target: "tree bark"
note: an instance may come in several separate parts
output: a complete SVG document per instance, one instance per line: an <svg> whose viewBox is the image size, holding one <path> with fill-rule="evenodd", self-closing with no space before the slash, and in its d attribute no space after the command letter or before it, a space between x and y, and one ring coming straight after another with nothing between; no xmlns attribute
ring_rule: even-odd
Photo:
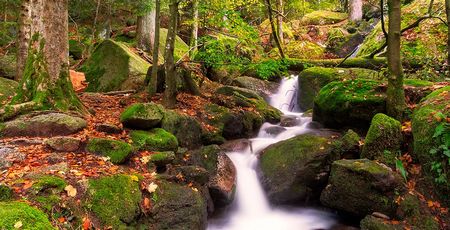
<svg viewBox="0 0 450 230"><path fill-rule="evenodd" d="M190 46L191 48L189 53L191 58L193 58L193 56L197 50L198 43L198 39L199 17L199 13L198 9L199 5L199 0L192 0L192 20L193 20L191 32L190 42Z"/></svg>
<svg viewBox="0 0 450 230"><path fill-rule="evenodd" d="M284 44L284 40L283 23L283 19L284 9L283 0L277 0L278 4L277 5L277 9L278 13L277 16L278 32L279 38L282 45Z"/></svg>
<svg viewBox="0 0 450 230"><path fill-rule="evenodd" d="M148 92L150 97L154 96L156 94L157 90L157 84L159 65L159 54L160 32L160 0L156 0L155 3L155 19L154 26L155 24L154 34L153 55L152 62L153 60L152 66L153 64L152 69L150 81L148 87Z"/></svg>
<svg viewBox="0 0 450 230"><path fill-rule="evenodd" d="M164 95L164 104L169 108L174 108L176 105L177 88L176 85L176 71L174 59L174 52L175 40L177 32L178 10L178 4L179 6L178 0L170 0L169 13L170 17L168 29L168 33L166 42L165 53L165 64L166 82L165 80L166 85Z"/></svg>
<svg viewBox="0 0 450 230"><path fill-rule="evenodd" d="M400 51L401 39L401 4L400 0L388 0L389 12L388 44L387 56L388 62L388 79L387 98L387 102L386 106L388 115L402 121L404 109L406 108L405 96L403 85L403 71L402 67Z"/></svg>
<svg viewBox="0 0 450 230"><path fill-rule="evenodd" d="M24 68L26 63L26 59L28 55L28 48L31 37L31 27L32 23L31 12L31 0L23 0L21 4L21 10L19 20L19 31L18 42L17 63L15 80L18 81L22 78Z"/></svg>
<svg viewBox="0 0 450 230"><path fill-rule="evenodd" d="M272 33L274 39L280 55L282 59L285 59L285 56L280 41L275 24L273 17L272 7L271 2L271 0L266 0L266 6L268 9L269 20L271 25Z"/></svg>
<svg viewBox="0 0 450 230"><path fill-rule="evenodd" d="M146 52L150 52L153 47L154 43L155 33L155 29L156 9L154 8L148 12L144 15L140 16L138 16L137 21L137 48L138 48Z"/></svg>
<svg viewBox="0 0 450 230"><path fill-rule="evenodd" d="M450 76L450 29L449 27L447 37L448 35L447 42L447 64L448 76ZM450 0L445 0L445 5L446 15L447 25L450 25Z"/></svg>
<svg viewBox="0 0 450 230"><path fill-rule="evenodd" d="M24 108L31 109L31 106L20 106L20 104L33 105L32 109L53 109L65 111L68 110L76 110L82 112L87 112L76 94L70 81L69 75L68 36L68 0L34 0L32 1L23 1L29 3L29 7L21 10L30 10L29 15L31 15L31 23L28 30L21 30L23 38L30 37L30 41L26 58L26 63L22 70L23 76L16 95L11 102L10 109L0 112L0 116L4 119L13 116L23 111L16 111L16 108ZM5 111L10 114L4 114Z"/></svg>
<svg viewBox="0 0 450 230"><path fill-rule="evenodd" d="M362 0L350 0L349 3L349 20L355 22L361 21L363 16L362 5Z"/></svg>

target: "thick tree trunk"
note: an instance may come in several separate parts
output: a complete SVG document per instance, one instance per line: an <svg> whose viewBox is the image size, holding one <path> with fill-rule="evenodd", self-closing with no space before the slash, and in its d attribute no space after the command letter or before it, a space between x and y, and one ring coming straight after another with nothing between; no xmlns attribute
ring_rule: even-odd
<svg viewBox="0 0 450 230"><path fill-rule="evenodd" d="M138 16L137 21L137 48L138 48L145 51L146 52L150 52L153 47L154 43L155 31L155 24L156 12L155 8L154 8L144 15L140 16Z"/></svg>
<svg viewBox="0 0 450 230"><path fill-rule="evenodd" d="M448 76L450 76L450 28L448 28L447 39L447 60ZM450 25L450 0L445 0L445 6L446 14L447 24Z"/></svg>
<svg viewBox="0 0 450 230"><path fill-rule="evenodd" d="M178 0L170 0L169 13L170 17L168 29L168 33L166 42L165 55L165 62L166 84L164 96L164 104L169 108L174 108L176 105L177 88L176 85L176 72L174 58L174 52L175 40L177 32L178 10Z"/></svg>
<svg viewBox="0 0 450 230"><path fill-rule="evenodd" d="M153 55L153 65L151 74L151 78L148 87L148 92L150 97L151 97L156 94L157 90L157 83L159 64L159 54L160 32L160 0L156 0L155 3L155 19L154 26L155 24L154 34Z"/></svg>
<svg viewBox="0 0 450 230"><path fill-rule="evenodd" d="M387 56L388 60L388 78L387 101L387 114L390 116L400 120L402 119L404 110L406 108L405 97L403 86L403 72L400 53L401 35L401 4L400 0L388 0L389 12L388 44Z"/></svg>
<svg viewBox="0 0 450 230"><path fill-rule="evenodd" d="M199 0L193 0L192 3L192 21L193 19L192 25L190 41L190 48L191 46L190 53L190 57L193 58L193 56L195 53L197 49L198 43L198 31L199 13L198 9L199 5Z"/></svg>
<svg viewBox="0 0 450 230"><path fill-rule="evenodd" d="M17 62L17 66L15 80L17 81L22 78L24 68L26 63L26 59L28 55L28 48L31 36L31 8L31 0L23 0L21 4L21 9L19 21L19 32L18 43Z"/></svg>
<svg viewBox="0 0 450 230"><path fill-rule="evenodd" d="M352 21L356 22L362 20L363 15L362 4L363 6L362 0L350 0L349 3L349 20Z"/></svg>
<svg viewBox="0 0 450 230"><path fill-rule="evenodd" d="M280 55L282 59L285 59L285 56L280 41L275 24L273 17L272 7L271 2L271 0L266 0L266 6L268 10L269 20L271 25L272 33L274 39L277 47L279 51Z"/></svg>
<svg viewBox="0 0 450 230"><path fill-rule="evenodd" d="M277 15L278 33L281 45L282 44L284 44L284 40L283 23L283 19L284 9L283 0L277 0L278 4L277 5L277 9L278 13Z"/></svg>
<svg viewBox="0 0 450 230"><path fill-rule="evenodd" d="M68 21L67 0L35 0L33 1L28 1L30 4L28 9L21 9L30 11L31 19L30 30L20 30L23 38L30 37L30 41L26 57L20 57L26 59L26 63L22 70L23 76L16 95L13 99L9 108L0 111L0 117L7 118L24 111L16 111L15 108L21 109L26 107L19 104L27 104L26 109L43 109L72 110L85 111L83 105L76 95L69 78L68 37Z"/></svg>

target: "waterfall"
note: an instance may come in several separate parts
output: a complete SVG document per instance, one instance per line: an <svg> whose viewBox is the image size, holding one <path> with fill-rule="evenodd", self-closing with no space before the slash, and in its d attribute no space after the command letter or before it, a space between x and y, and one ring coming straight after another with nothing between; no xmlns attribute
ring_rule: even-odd
<svg viewBox="0 0 450 230"><path fill-rule="evenodd" d="M298 126L292 127L284 127L286 130L275 136L268 133L266 129L277 125L267 123L262 126L256 138L250 139L252 148L249 147L243 151L239 152L231 152L227 153L235 165L237 170L237 187L235 200L227 212L220 216L210 220L208 226L208 230L272 230L276 229L289 230L301 230L330 229L336 222L335 217L329 213L311 208L298 208L276 207L270 205L259 180L255 169L257 165L257 156L256 154L270 145L296 136L310 131L307 124L311 122L311 118L307 118L298 110L297 103L298 81L296 75L283 79L277 93L272 96L269 101L271 105L277 108L285 114L296 116L300 121Z"/></svg>

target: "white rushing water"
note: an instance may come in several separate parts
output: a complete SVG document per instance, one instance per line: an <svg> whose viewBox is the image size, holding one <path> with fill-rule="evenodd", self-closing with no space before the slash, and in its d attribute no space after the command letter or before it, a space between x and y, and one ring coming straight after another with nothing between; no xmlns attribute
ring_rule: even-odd
<svg viewBox="0 0 450 230"><path fill-rule="evenodd" d="M280 87L277 93L270 98L270 104L276 108L280 109L284 114L295 116L299 122L297 126L293 127L283 127L286 129L277 135L272 135L266 131L269 127L278 126L267 123L262 126L256 138L250 139L252 146L241 152L231 152L227 153L236 167L237 171L237 187L235 200L229 209L223 215L210 220L208 226L208 230L303 230L330 229L336 222L335 217L329 213L310 208L290 208L274 207L269 204L255 169L257 166L257 156L256 154L270 145L296 136L310 131L307 127L312 118L306 118L296 109L297 77L292 76L282 80Z"/></svg>

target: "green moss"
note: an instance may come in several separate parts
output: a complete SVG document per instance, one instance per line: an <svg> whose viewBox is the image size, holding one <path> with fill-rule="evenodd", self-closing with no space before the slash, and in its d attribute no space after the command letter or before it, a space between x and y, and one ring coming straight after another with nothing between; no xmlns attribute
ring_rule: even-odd
<svg viewBox="0 0 450 230"><path fill-rule="evenodd" d="M0 202L8 201L12 199L13 195L13 191L8 186L0 184Z"/></svg>
<svg viewBox="0 0 450 230"><path fill-rule="evenodd" d="M141 199L141 194L138 183L131 177L126 175L115 175L92 180L89 181L88 195L87 200L84 201L84 206L93 212L97 218L99 218L101 222L104 226L112 226L113 229L125 229L127 225L133 222L140 212L139 203Z"/></svg>
<svg viewBox="0 0 450 230"><path fill-rule="evenodd" d="M24 203L18 202L0 202L0 229L15 229L15 225L19 222L23 223L20 229L29 230L44 230L57 229L53 227L45 214L39 210Z"/></svg>
<svg viewBox="0 0 450 230"><path fill-rule="evenodd" d="M346 19L347 18L347 14L346 13L342 13L329 11L322 10L318 10L305 15L302 19L301 23L304 25L321 25L334 24L342 21Z"/></svg>
<svg viewBox="0 0 450 230"><path fill-rule="evenodd" d="M147 129L152 128L159 125L164 116L165 110L161 105L153 103L136 103L127 108L121 115L120 120L125 126L133 128L143 129Z"/></svg>
<svg viewBox="0 0 450 230"><path fill-rule="evenodd" d="M102 155L106 157L109 157L111 162L115 164L121 164L125 162L133 152L132 146L125 142L109 139L98 138L94 138L89 141L87 148L88 151L93 153Z"/></svg>
<svg viewBox="0 0 450 230"><path fill-rule="evenodd" d="M63 190L65 188L66 184L65 180L61 178L56 176L44 175L39 175L41 176L37 176L37 178L34 182L32 187L36 192L37 193L44 190L49 189Z"/></svg>
<svg viewBox="0 0 450 230"><path fill-rule="evenodd" d="M306 59L321 59L325 51L325 48L313 42L307 41L295 41L295 40L290 42L285 46L284 50L286 55L291 58Z"/></svg>
<svg viewBox="0 0 450 230"><path fill-rule="evenodd" d="M0 58L0 77L4 77L8 79L14 79L14 78L16 75L16 71L17 67L16 64L17 60L16 59L16 55L6 54L8 55L1 55Z"/></svg>
<svg viewBox="0 0 450 230"><path fill-rule="evenodd" d="M360 222L360 226L362 230L400 230L404 228L401 226L390 225L388 222L386 222L382 219L371 216L367 216Z"/></svg>
<svg viewBox="0 0 450 230"><path fill-rule="evenodd" d="M189 46L178 36L176 36L175 43L174 55L175 61L176 61L181 58L188 53L189 49ZM168 30L164 28L161 28L160 33L160 43L159 50L160 54L163 54L165 51L165 46ZM160 55L161 58L162 57L164 55Z"/></svg>
<svg viewBox="0 0 450 230"><path fill-rule="evenodd" d="M202 134L202 128L200 124L197 120L192 117L184 115L179 114L174 111L167 110L164 115L164 117L161 123L161 127L167 131L175 135L181 147L185 147L191 149L195 149L201 146L202 142L201 136Z"/></svg>
<svg viewBox="0 0 450 230"><path fill-rule="evenodd" d="M140 150L157 151L176 151L178 147L178 142L176 137L172 134L160 128L156 128L149 131L132 131L130 134L132 140L135 146L137 146Z"/></svg>
<svg viewBox="0 0 450 230"><path fill-rule="evenodd" d="M138 82L144 82L147 71L150 66L149 64L136 54L131 51L128 46L122 43L110 40L106 40L97 46L90 58L84 64L81 69L86 75L86 79L89 83L89 84L86 90L91 91L105 92L117 90L124 90L122 85L129 79L139 79ZM145 86L141 85L141 89Z"/></svg>
<svg viewBox="0 0 450 230"><path fill-rule="evenodd" d="M362 151L361 158L367 158L373 160L378 160L394 168L397 155L400 151L402 141L401 124L400 122L386 115L379 113L374 116L372 120L370 128L365 139L365 144Z"/></svg>
<svg viewBox="0 0 450 230"><path fill-rule="evenodd" d="M405 86L420 87L424 87L433 86L433 82L417 79L406 79L404 80L404 84Z"/></svg>
<svg viewBox="0 0 450 230"><path fill-rule="evenodd" d="M36 201L39 205L40 208L48 213L50 213L55 206L59 203L61 199L59 195L47 195L45 196L38 196L33 198L32 200Z"/></svg>

